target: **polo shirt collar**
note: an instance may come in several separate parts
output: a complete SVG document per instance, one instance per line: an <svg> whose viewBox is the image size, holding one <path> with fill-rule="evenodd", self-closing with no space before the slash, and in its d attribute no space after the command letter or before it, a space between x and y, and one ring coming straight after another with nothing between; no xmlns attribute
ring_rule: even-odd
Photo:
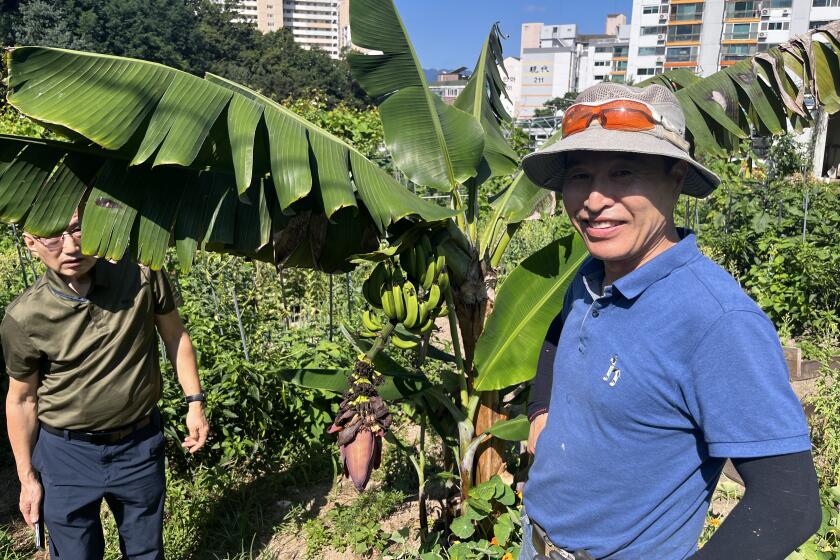
<svg viewBox="0 0 840 560"><path fill-rule="evenodd" d="M694 260L700 254L694 233L689 230L678 228L678 233L681 239L677 244L664 251L637 269L619 279L614 283L614 287L627 299L632 299L638 296L656 282L668 276L675 270Z"/></svg>
<svg viewBox="0 0 840 560"><path fill-rule="evenodd" d="M69 303L84 303L90 300L86 297L84 297L71 290L58 273L51 269L47 268L45 276L47 286L51 293L63 300ZM91 271L93 278L93 287L108 287L110 283L107 272L104 268L102 259L98 259ZM89 291L88 296L91 296Z"/></svg>
<svg viewBox="0 0 840 560"><path fill-rule="evenodd" d="M664 251L642 266L614 282L613 288L619 292L627 299L634 299L656 282L668 276L675 270L694 260L700 254L694 233L688 229L676 228L681 239L678 243ZM595 300L596 292L600 292L603 288L604 266L603 261L589 257L580 268L579 273L583 278L585 286Z"/></svg>

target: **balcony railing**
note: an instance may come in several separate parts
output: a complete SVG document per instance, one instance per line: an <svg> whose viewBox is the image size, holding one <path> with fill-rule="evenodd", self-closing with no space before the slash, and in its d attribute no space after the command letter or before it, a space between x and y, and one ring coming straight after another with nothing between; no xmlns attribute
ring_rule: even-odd
<svg viewBox="0 0 840 560"><path fill-rule="evenodd" d="M723 36L723 40L757 40L757 32L753 31L754 32L739 32L725 33Z"/></svg>
<svg viewBox="0 0 840 560"><path fill-rule="evenodd" d="M698 33L694 33L692 34L669 34L667 37L667 41L670 42L699 41L702 34Z"/></svg>
<svg viewBox="0 0 840 560"><path fill-rule="evenodd" d="M725 55L721 55L721 61L726 62L737 62L743 60L747 58L752 55L737 55L733 54L729 55L723 54Z"/></svg>
<svg viewBox="0 0 840 560"><path fill-rule="evenodd" d="M724 15L724 18L729 19L759 19L759 11L754 9L750 10L727 10Z"/></svg>
<svg viewBox="0 0 840 560"><path fill-rule="evenodd" d="M703 13L701 10L700 12L686 13L671 13L669 20L671 22L694 21L701 21L703 18Z"/></svg>
<svg viewBox="0 0 840 560"><path fill-rule="evenodd" d="M688 62L693 61L697 59L697 54L690 54L688 55L677 55L667 56L665 60L666 63L673 63Z"/></svg>

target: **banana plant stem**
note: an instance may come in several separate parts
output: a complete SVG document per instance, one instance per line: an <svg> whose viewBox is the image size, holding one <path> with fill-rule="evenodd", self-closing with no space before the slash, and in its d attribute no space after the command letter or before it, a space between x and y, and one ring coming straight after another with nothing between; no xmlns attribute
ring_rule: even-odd
<svg viewBox="0 0 840 560"><path fill-rule="evenodd" d="M470 241L480 254L480 248L478 245L478 233L477 229L478 211L478 185L474 179L471 179L466 182L468 196L466 213L467 229L467 235Z"/></svg>
<svg viewBox="0 0 840 560"><path fill-rule="evenodd" d="M489 224L485 227L484 232L481 238L480 246L489 252L491 250L491 246L496 237L499 226L503 221L495 216L491 220Z"/></svg>
<svg viewBox="0 0 840 560"><path fill-rule="evenodd" d="M512 238L513 233L515 233L519 226L511 224L505 230L493 251L491 256L490 263L492 268L497 268Z"/></svg>
<svg viewBox="0 0 840 560"><path fill-rule="evenodd" d="M457 188L452 191L451 196L451 200L453 209L460 212L456 215L456 221L459 228L466 234L466 219L465 215L463 211L463 203L460 195Z"/></svg>
<svg viewBox="0 0 840 560"><path fill-rule="evenodd" d="M365 355L368 360L372 362L375 358L387 345L391 335L396 327L396 323L390 321L385 324L371 347Z"/></svg>
<svg viewBox="0 0 840 560"><path fill-rule="evenodd" d="M460 336L457 323L454 298L452 292L451 286L447 286L445 293L450 331L456 363L460 373L458 376L460 393L460 398L462 407L466 408L469 401L469 396L468 387L466 381L466 373L461 352L460 341Z"/></svg>
<svg viewBox="0 0 840 560"><path fill-rule="evenodd" d="M425 539L428 533L428 517L426 505L425 478L425 465L426 461L425 450L425 438L426 440L425 426L421 421L420 426L418 459L419 465L417 466L418 478L418 494L420 525L420 533L421 541Z"/></svg>

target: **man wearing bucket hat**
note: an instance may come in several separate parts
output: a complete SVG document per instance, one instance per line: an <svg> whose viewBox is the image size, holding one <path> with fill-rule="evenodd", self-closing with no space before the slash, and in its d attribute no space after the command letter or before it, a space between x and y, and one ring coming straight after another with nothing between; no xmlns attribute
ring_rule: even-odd
<svg viewBox="0 0 840 560"><path fill-rule="evenodd" d="M536 454L524 494L522 558L606 558L613 560L706 558L739 560L784 558L820 527L821 509L806 420L791 386L775 327L730 275L699 252L693 233L675 227L673 213L680 193L702 198L717 188L719 177L690 157L683 111L672 92L659 84L641 88L605 83L588 88L564 114L562 139L524 159L523 170L534 183L561 194L567 213L590 252L567 292L562 311L547 333L528 407L532 423L529 449ZM746 486L745 496L707 544L698 551L697 543L716 484L726 459L731 458Z"/></svg>

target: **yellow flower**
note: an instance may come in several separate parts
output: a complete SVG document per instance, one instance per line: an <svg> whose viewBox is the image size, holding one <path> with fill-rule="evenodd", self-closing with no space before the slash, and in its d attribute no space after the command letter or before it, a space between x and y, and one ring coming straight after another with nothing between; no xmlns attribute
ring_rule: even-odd
<svg viewBox="0 0 840 560"><path fill-rule="evenodd" d="M496 537L495 536L491 539L490 544L491 545L498 545L498 542Z"/></svg>
<svg viewBox="0 0 840 560"><path fill-rule="evenodd" d="M720 526L721 522L720 518L716 517L712 517L709 521L709 524L714 527L716 527Z"/></svg>
<svg viewBox="0 0 840 560"><path fill-rule="evenodd" d="M510 552L506 552L508 553L505 553L501 560L513 560L512 553Z"/></svg>

